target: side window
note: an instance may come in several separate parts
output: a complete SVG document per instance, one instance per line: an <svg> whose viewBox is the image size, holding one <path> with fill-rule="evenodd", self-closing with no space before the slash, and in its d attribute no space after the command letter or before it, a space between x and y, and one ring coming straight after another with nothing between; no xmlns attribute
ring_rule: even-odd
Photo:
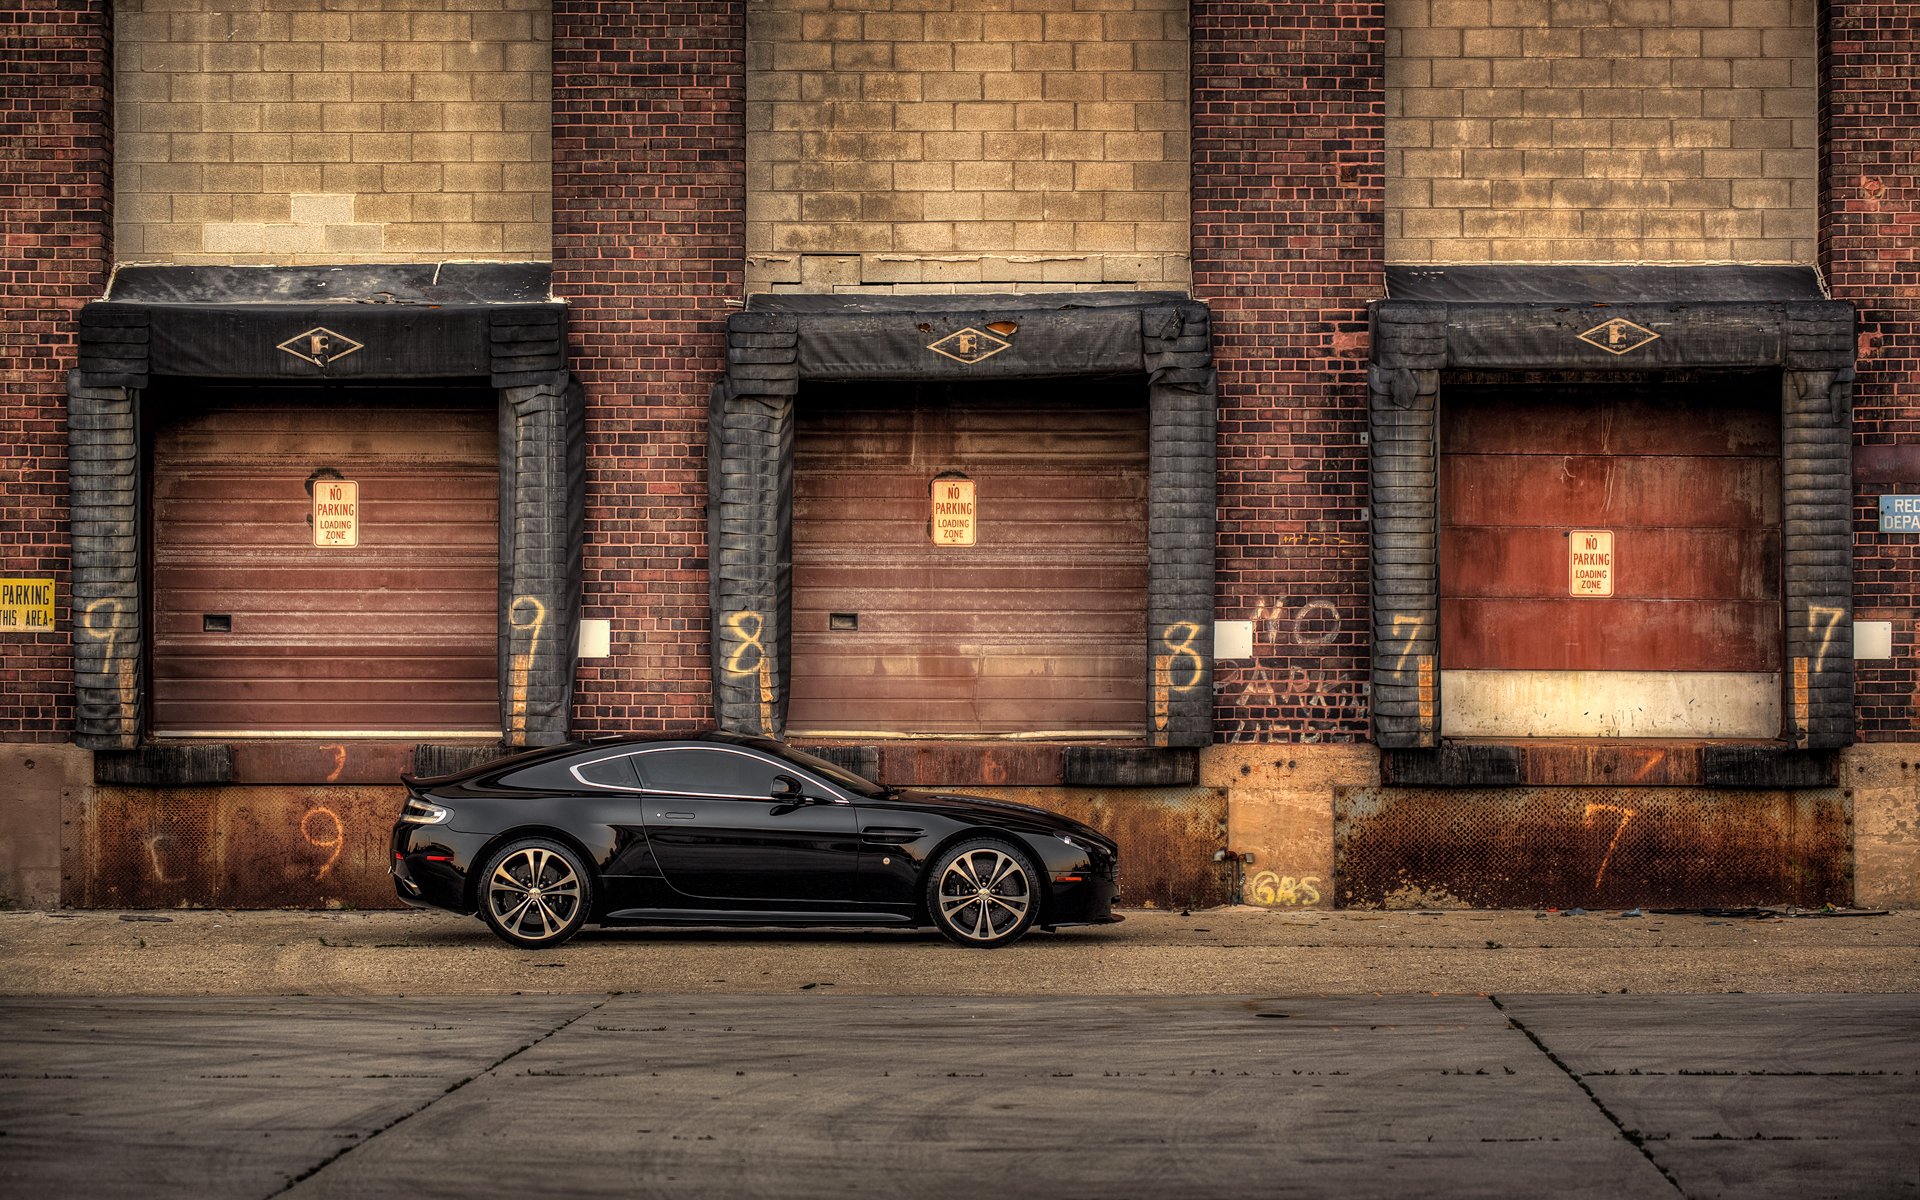
<svg viewBox="0 0 1920 1200"><path fill-rule="evenodd" d="M598 760L576 768L578 778L587 783L607 787L633 788L639 785L633 769L633 758L630 754Z"/></svg>
<svg viewBox="0 0 1920 1200"><path fill-rule="evenodd" d="M764 798L772 793L774 776L784 774L797 778L799 774L789 767L745 754L719 750L686 749L655 752L637 757L637 764L643 778L643 786L655 791Z"/></svg>

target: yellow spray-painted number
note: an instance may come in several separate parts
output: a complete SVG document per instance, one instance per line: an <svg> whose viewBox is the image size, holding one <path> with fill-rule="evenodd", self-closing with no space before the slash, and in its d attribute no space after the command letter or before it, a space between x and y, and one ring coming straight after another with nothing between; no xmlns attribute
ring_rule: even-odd
<svg viewBox="0 0 1920 1200"><path fill-rule="evenodd" d="M1205 664L1193 642L1200 632L1199 626L1191 622L1176 622L1163 629L1160 641L1166 653L1156 654L1154 661L1154 691L1153 734L1156 745L1166 745L1172 694L1188 692L1198 686L1204 676Z"/></svg>
<svg viewBox="0 0 1920 1200"><path fill-rule="evenodd" d="M543 603L536 597L523 595L515 598L509 610L510 625L530 630L525 652L512 655L510 666L511 703L509 745L524 745L528 715L528 698L531 670L538 652L547 612ZM523 608L530 614L525 620L520 619Z"/></svg>
<svg viewBox="0 0 1920 1200"><path fill-rule="evenodd" d="M1845 610L1838 607L1808 606L1808 634L1820 632L1821 638L1819 649L1812 666L1812 672L1817 675L1822 672L1839 622L1845 614ZM1824 627L1819 629L1819 624L1824 618Z"/></svg>
<svg viewBox="0 0 1920 1200"><path fill-rule="evenodd" d="M108 597L91 601L83 612L83 628L89 637L107 643L100 671L115 686L120 708L120 727L123 738L132 736L136 722L135 664L132 657L116 662L117 641L124 609L119 599ZM102 624L100 614L104 611L110 613Z"/></svg>
<svg viewBox="0 0 1920 1200"><path fill-rule="evenodd" d="M730 614L726 623L739 642L728 658L725 669L730 675L746 677L758 676L760 732L771 736L773 732L772 710L773 706L772 663L761 640L765 629L765 619L758 611L742 610Z"/></svg>

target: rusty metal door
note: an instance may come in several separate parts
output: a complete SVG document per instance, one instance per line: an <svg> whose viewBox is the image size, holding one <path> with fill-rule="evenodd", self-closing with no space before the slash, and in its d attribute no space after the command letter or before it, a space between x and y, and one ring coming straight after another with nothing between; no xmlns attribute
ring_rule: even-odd
<svg viewBox="0 0 1920 1200"><path fill-rule="evenodd" d="M154 397L150 537L153 587L152 726L159 735L241 736L269 733L447 733L497 730L498 484L496 399L486 390L412 388L395 394L342 389L204 387Z"/></svg>
<svg viewBox="0 0 1920 1200"><path fill-rule="evenodd" d="M1463 384L1448 387L1441 423L1441 662L1445 732L1459 736L1777 736L1782 653L1780 452L1777 377L1745 376L1721 384Z"/></svg>
<svg viewBox="0 0 1920 1200"><path fill-rule="evenodd" d="M870 736L891 734L1141 736L1146 720L1144 643L1147 560L1147 411L1144 384L1132 379L960 385L809 385L800 398L795 457L792 733L796 736ZM936 543L933 505L936 480L961 485L972 507Z"/></svg>

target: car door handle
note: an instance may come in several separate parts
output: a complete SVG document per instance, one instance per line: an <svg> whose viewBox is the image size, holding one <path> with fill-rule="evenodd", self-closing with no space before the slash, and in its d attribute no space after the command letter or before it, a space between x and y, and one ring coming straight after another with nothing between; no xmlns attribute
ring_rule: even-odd
<svg viewBox="0 0 1920 1200"><path fill-rule="evenodd" d="M689 812L665 812L663 813L657 813L656 817L668 820L674 820L691 821L696 819L696 814Z"/></svg>

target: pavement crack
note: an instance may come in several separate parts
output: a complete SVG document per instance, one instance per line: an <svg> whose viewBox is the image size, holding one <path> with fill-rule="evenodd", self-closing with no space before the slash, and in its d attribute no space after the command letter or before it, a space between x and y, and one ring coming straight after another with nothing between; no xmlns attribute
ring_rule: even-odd
<svg viewBox="0 0 1920 1200"><path fill-rule="evenodd" d="M606 996L549 1030L508 1052L487 1066L454 1082L437 1094L351 1144L330 1155L289 1180L283 1186L268 1194L268 1199L283 1195L347 1155L366 1146L385 1133L412 1118L481 1077L496 1071L506 1063L592 1014L611 1000L613 996Z"/></svg>
<svg viewBox="0 0 1920 1200"><path fill-rule="evenodd" d="M1629 1129L1586 1083L1581 1075L1573 1070L1549 1048L1541 1038L1516 1017L1508 1012L1497 996L1489 995L1488 999L1496 1009L1506 1016L1510 1026L1525 1035L1547 1059L1573 1082L1588 1098L1593 1105L1646 1160L1651 1164L1678 1194L1685 1195L1685 1191L1671 1173L1653 1154L1647 1146L1647 1138L1640 1131Z"/></svg>

